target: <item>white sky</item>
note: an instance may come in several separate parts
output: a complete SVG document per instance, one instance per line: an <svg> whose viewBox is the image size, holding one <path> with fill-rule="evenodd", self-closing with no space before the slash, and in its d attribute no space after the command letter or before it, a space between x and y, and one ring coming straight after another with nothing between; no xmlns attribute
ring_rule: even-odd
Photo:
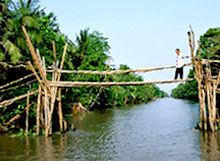
<svg viewBox="0 0 220 161"><path fill-rule="evenodd" d="M219 27L220 19L220 0L168 0L76 0L65 0L61 1L55 0L40 0L41 8L46 7L46 12L54 12L58 19L61 31L71 39L74 40L81 29L90 28L90 31L98 30L100 32L106 37L108 37L111 48L110 52L113 59L112 64L118 65L121 64L126 64L133 69L138 68L143 68L170 65L175 65L175 49L178 48L186 55L190 55L188 44L187 33L190 23L193 27L197 39L210 28ZM174 75L174 69L143 74L145 80L164 80L173 79ZM158 86L168 92L177 85L175 84L167 84ZM187 76L188 70L190 68L185 68L185 77Z"/></svg>

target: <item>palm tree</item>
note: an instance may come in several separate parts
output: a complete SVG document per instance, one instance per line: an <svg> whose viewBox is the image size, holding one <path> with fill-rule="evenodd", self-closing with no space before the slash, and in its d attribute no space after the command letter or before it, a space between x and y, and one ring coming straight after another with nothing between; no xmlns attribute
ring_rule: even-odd
<svg viewBox="0 0 220 161"><path fill-rule="evenodd" d="M29 53L28 49L26 45L25 39L22 32L21 27L23 25L27 27L31 38L34 42L39 43L41 42L42 38L41 34L38 31L38 25L40 21L40 17L44 14L44 10L40 10L40 6L38 4L38 0L29 0L27 1L23 0L19 0L16 4L12 1L7 1L4 3L4 7L1 7L4 9L2 13L6 15L7 15L4 20L5 24L1 38L0 42L1 48L0 54L0 59L10 62L10 61L15 64L17 63L25 56Z"/></svg>

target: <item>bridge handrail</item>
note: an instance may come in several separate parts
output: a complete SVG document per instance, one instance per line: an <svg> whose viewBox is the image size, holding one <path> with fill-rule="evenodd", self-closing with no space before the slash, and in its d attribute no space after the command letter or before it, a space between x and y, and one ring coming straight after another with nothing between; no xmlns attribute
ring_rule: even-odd
<svg viewBox="0 0 220 161"><path fill-rule="evenodd" d="M71 74L89 74L104 75L119 74L136 73L145 73L151 71L162 70L167 69L176 68L176 65L172 65L168 66L155 67L149 68L137 69L121 70L115 70L101 71L97 71L81 70L65 70L55 69L56 71L60 73ZM203 63L202 61L203 64L212 63L220 63L220 60L214 60L202 59ZM186 63L188 64L184 64L184 66L193 66L193 64L191 63ZM53 72L55 71L53 70L48 70L46 71L50 73Z"/></svg>
<svg viewBox="0 0 220 161"><path fill-rule="evenodd" d="M195 80L194 78L187 78L189 79L185 79L169 80L152 81L144 81L128 82L79 82L63 81L49 81L49 85L53 87L77 87L81 86L88 87L92 87L97 86L95 87L106 86L121 86L136 85L140 85L153 84L157 84L170 83L183 82Z"/></svg>

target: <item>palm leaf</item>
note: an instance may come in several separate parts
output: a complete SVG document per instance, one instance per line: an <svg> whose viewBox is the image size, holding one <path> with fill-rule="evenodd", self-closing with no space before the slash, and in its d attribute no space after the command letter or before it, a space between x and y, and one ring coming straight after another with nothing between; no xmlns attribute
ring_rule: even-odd
<svg viewBox="0 0 220 161"><path fill-rule="evenodd" d="M10 56L11 62L14 64L18 63L22 56L21 52L20 54L20 50L15 44L14 45L11 41L7 40L4 45L7 52Z"/></svg>
<svg viewBox="0 0 220 161"><path fill-rule="evenodd" d="M33 27L38 25L38 24L34 18L30 16L26 16L24 17L23 17L22 21L24 25L25 25L29 27Z"/></svg>

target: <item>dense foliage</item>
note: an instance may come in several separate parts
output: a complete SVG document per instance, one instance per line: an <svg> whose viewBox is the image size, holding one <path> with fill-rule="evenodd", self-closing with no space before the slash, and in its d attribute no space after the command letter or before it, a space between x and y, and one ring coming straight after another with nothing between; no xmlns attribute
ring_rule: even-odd
<svg viewBox="0 0 220 161"><path fill-rule="evenodd" d="M219 60L220 58L220 28L211 28L202 36L200 37L201 49L201 54L202 58L208 59ZM173 97L187 99L194 100L198 101L198 95L197 86L197 82L194 80L195 81L187 82L184 84L179 84L176 88L172 90L172 95ZM218 74L218 70L220 69L220 64L215 63L211 63L210 65L211 67L211 71L214 76ZM193 78L194 76L194 72L195 71L191 70L188 76L189 78Z"/></svg>
<svg viewBox="0 0 220 161"><path fill-rule="evenodd" d="M61 60L62 53L65 42L68 42L68 46L67 53L64 65L64 69L85 70L97 70L101 71L106 70L117 70L108 63L110 56L109 51L110 47L106 38L102 34L97 31L91 32L87 29L80 31L80 32L75 41L72 41L65 36L60 32L56 18L53 13L46 14L43 8L41 9L37 0L20 0L16 2L9 0L0 0L1 5L0 20L0 62L4 62L5 64L0 63L0 85L1 85L31 73L29 70L23 67L19 68L10 68L7 64L13 65L25 64L28 60L33 61L25 41L25 38L21 29L23 24L26 28L35 48L39 50L40 54L45 57L47 66L51 66L53 62L52 41L56 43L57 60ZM109 106L117 106L147 102L156 97L163 97L167 94L154 85L150 84L150 85L119 87L89 87L71 88L63 89L63 94L64 112L69 112L73 103L76 102L81 102L87 109L105 108ZM101 82L106 81L143 81L143 78L135 74L111 75L112 76L96 75L63 74L61 80L72 81L97 81ZM22 111L26 105L26 100L20 100L9 107L0 109L0 125L4 125L11 118ZM8 99L27 93L30 87L23 87L18 89L14 88L8 92L0 92L0 101ZM30 111L31 120L34 124L35 116L35 104ZM36 90L38 87L38 83L32 83L31 90ZM120 65L121 70L129 69L129 67L125 65ZM20 125L14 128L20 128L25 119L19 119ZM36 96L32 96L30 100L36 102ZM26 81L33 79L32 77Z"/></svg>

